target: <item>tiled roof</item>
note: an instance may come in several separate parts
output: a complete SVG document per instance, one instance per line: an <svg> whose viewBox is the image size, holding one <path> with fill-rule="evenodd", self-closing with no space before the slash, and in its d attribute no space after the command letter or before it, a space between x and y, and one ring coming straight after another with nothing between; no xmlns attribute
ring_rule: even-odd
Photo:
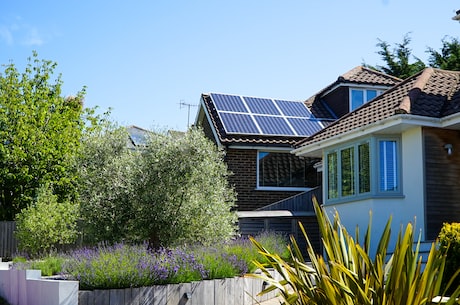
<svg viewBox="0 0 460 305"><path fill-rule="evenodd" d="M229 144L238 145L240 144L245 145L272 145L290 147L304 137L269 136L259 135L227 134L221 121L218 116L216 108L212 102L209 94L202 94L202 98L205 107L210 116L211 122L210 122L213 126L222 145L231 145Z"/></svg>
<svg viewBox="0 0 460 305"><path fill-rule="evenodd" d="M296 147L307 146L376 122L398 114L406 114L438 118L460 112L460 72L448 71L431 68L426 68L421 72L405 80L354 111L349 113L314 135L296 143Z"/></svg>
<svg viewBox="0 0 460 305"><path fill-rule="evenodd" d="M355 84L366 85L377 85L391 87L402 81L401 79L394 77L378 71L361 66L358 66L338 77L336 81L323 89L319 92L308 99L305 102L315 116L319 118L336 119L335 115L327 109L327 107L321 100L322 95L333 88L339 85L351 85Z"/></svg>

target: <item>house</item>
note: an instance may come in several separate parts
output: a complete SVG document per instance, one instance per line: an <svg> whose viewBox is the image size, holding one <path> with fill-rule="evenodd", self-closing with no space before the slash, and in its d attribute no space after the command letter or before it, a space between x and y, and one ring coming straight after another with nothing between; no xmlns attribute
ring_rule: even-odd
<svg viewBox="0 0 460 305"><path fill-rule="evenodd" d="M128 134L127 145L128 148L132 150L144 148L148 140L149 133L151 133L150 131L134 125L126 126L126 130Z"/></svg>
<svg viewBox="0 0 460 305"><path fill-rule="evenodd" d="M312 196L321 197L321 155L312 157L296 156L291 153L295 143L314 134L355 108L390 88L401 80L382 73L362 67L358 67L341 76L334 82L305 102L214 93L202 94L195 125L202 127L206 136L226 152L225 162L233 175L229 178L237 193L237 207L240 217L240 229L247 233L254 233L261 230L274 227L284 232L298 234L297 220L302 220L319 242L319 237L311 200Z"/></svg>
<svg viewBox="0 0 460 305"><path fill-rule="evenodd" d="M323 204L328 213L339 212L342 221L349 232L354 232L356 225L362 230L366 230L371 210L373 216L372 220L374 247L388 218L392 216L392 246L401 225L411 222L420 230L422 241L435 240L443 222L460 222L460 72L455 72L429 68L403 81L366 103L346 114L319 132L297 143L293 153L298 157L321 158L323 165Z"/></svg>

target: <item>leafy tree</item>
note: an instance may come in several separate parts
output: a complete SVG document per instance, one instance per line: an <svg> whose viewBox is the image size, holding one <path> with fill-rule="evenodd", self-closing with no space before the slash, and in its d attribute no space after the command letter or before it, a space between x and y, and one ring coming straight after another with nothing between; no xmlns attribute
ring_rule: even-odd
<svg viewBox="0 0 460 305"><path fill-rule="evenodd" d="M7 220L13 220L15 215L34 201L37 195L37 191L40 185L52 184L55 192L60 200L74 194L76 177L75 166L75 157L80 145L80 139L83 128L83 105L84 89L77 93L76 97L67 98L61 97L61 88L62 82L60 74L54 82L50 81L57 63L39 59L36 52L29 60L24 72L20 73L13 63L6 65L4 73L0 75L0 144L0 200L0 219Z"/></svg>
<svg viewBox="0 0 460 305"><path fill-rule="evenodd" d="M439 53L434 48L429 47L427 51L430 55L429 59L428 59L430 66L447 70L460 71L460 43L458 38L452 38L452 36L450 41L445 38L442 41L442 47Z"/></svg>
<svg viewBox="0 0 460 305"><path fill-rule="evenodd" d="M61 246L74 243L78 236L77 226L78 214L78 205L67 200L58 203L58 197L53 192L51 185L46 185L39 188L37 197L35 202L17 214L17 228L15 233L18 240L18 246L19 250L24 251L33 256L46 253Z"/></svg>
<svg viewBox="0 0 460 305"><path fill-rule="evenodd" d="M379 43L377 43L377 47L381 49L377 53L381 55L382 59L385 63L385 66L378 65L374 67L369 65L365 64L366 66L385 73L399 78L404 79L415 74L424 69L426 65L418 58L414 56L412 55L412 51L409 46L411 39L407 33L403 39L402 43L397 43L395 48L392 50L390 50L390 45L386 42L379 39ZM414 57L415 62L410 63L412 57Z"/></svg>
<svg viewBox="0 0 460 305"><path fill-rule="evenodd" d="M236 198L233 189L229 187L227 180L228 173L227 168L223 160L223 152L219 150L204 135L200 129L191 129L182 136L176 137L165 134L156 133L151 136L146 147L141 156L139 167L136 174L136 191L134 203L136 227L142 238L149 238L153 246L168 246L181 243L198 242L205 244L222 241L232 236L235 232L236 214L232 211Z"/></svg>
<svg viewBox="0 0 460 305"><path fill-rule="evenodd" d="M130 236L130 222L134 217L131 210L134 190L133 185L133 178L134 160L140 156L127 149L127 131L113 123L106 116L98 121L85 135L82 142L82 153L79 159L79 167L78 171L80 180L79 187L79 196L81 203L81 209L84 238L85 242L93 243L102 241L117 242L127 238L136 239Z"/></svg>

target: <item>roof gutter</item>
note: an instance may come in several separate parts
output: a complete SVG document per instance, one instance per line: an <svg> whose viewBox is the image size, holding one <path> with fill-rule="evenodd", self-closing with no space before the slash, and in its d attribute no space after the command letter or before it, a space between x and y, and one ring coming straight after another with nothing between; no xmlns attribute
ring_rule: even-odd
<svg viewBox="0 0 460 305"><path fill-rule="evenodd" d="M404 114L398 114L365 126L360 127L352 130L315 143L305 145L293 150L292 153L298 156L318 156L322 154L322 150L337 144L350 141L356 138L376 133L394 127L400 127L401 131L412 126L443 127L441 119L429 117ZM456 119L460 124L460 117Z"/></svg>

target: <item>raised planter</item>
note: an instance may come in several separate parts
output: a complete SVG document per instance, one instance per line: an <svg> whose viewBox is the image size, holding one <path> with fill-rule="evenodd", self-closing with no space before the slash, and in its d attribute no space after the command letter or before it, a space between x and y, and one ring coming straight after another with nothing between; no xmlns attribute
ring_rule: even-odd
<svg viewBox="0 0 460 305"><path fill-rule="evenodd" d="M256 296L263 289L264 285L263 280L249 277L235 277L226 279L206 280L197 282L176 284L160 285L148 287L103 290L79 291L79 305L139 305L144 304L163 305L250 305L276 297L276 292L272 292L261 297Z"/></svg>
<svg viewBox="0 0 460 305"><path fill-rule="evenodd" d="M78 281L74 281L42 278L40 270L22 270L11 269L7 270L0 270L0 295L12 305L142 305L146 304L156 305L252 305L276 297L276 292L272 292L261 297L256 295L264 289L264 280L250 277L239 277L201 281L189 283L159 285L147 287L120 289L97 290L87 291L78 289Z"/></svg>

